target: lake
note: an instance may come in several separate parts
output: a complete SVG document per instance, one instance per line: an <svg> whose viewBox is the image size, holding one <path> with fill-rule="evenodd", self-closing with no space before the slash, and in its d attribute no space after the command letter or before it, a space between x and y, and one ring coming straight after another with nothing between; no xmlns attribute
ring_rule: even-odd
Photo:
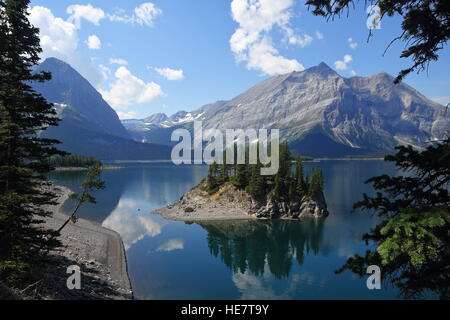
<svg viewBox="0 0 450 320"><path fill-rule="evenodd" d="M325 180L325 193L331 215L324 221L237 221L202 223L189 223L170 221L152 213L152 211L177 201L183 194L203 179L207 173L207 166L176 166L170 163L135 162L118 164L124 169L104 171L102 177L108 188L95 193L97 204L82 207L79 216L117 231L122 237L126 250L130 278L136 299L397 299L397 290L391 287L380 290L367 290L366 278L359 278L349 272L337 276L334 272L351 256L356 253L363 254L367 247L359 238L376 224L377 218L368 213L351 213L352 204L361 199L364 192L371 194L373 189L363 182L373 176L383 174L395 174L395 169L391 164L380 161L344 161L332 160L305 164L306 173L314 167L323 168ZM83 180L83 172L53 172L50 178L76 191ZM69 213L74 204L69 201L64 204L62 211Z"/></svg>

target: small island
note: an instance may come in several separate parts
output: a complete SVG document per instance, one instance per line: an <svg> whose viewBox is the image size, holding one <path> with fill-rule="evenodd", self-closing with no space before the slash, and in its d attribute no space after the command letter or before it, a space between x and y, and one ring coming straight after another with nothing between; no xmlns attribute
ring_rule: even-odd
<svg viewBox="0 0 450 320"><path fill-rule="evenodd" d="M295 157L295 167L293 171L293 158L286 143L280 146L280 167L278 173L273 176L264 176L260 174L262 163L253 164L246 164L228 165L224 156L223 164L214 163L209 167L208 176L195 187L188 192L177 202L164 208L154 211L167 219L185 221L237 220L248 219L297 219L310 218L317 219L326 218L329 214L324 194L324 180L322 170L317 168L313 169L309 177L305 177L302 160L300 156Z"/></svg>

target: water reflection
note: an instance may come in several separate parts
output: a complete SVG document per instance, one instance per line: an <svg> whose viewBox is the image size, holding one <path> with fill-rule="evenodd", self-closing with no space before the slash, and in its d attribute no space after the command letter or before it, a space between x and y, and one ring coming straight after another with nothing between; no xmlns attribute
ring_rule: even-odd
<svg viewBox="0 0 450 320"><path fill-rule="evenodd" d="M278 279L289 277L294 261L303 266L305 254L326 254L327 248L323 246L323 240L324 220L307 220L305 221L239 221L199 223L208 233L207 240L210 253L214 256L220 258L223 263L235 273L247 274L249 273L255 276L262 276L268 271Z"/></svg>
<svg viewBox="0 0 450 320"><path fill-rule="evenodd" d="M161 221L157 221L154 217L147 213L142 215L137 214L134 206L130 207L130 203L133 203L132 200L120 200L118 207L106 218L101 225L117 232L121 235L126 250L144 238L145 236L154 237L162 233L163 224Z"/></svg>
<svg viewBox="0 0 450 320"><path fill-rule="evenodd" d="M184 249L184 240L182 239L170 239L164 243L159 247L158 247L156 251L161 251L168 252L176 250L180 250Z"/></svg>
<svg viewBox="0 0 450 320"><path fill-rule="evenodd" d="M327 280L324 278L319 279L318 276L311 272L306 271L304 272L294 274L290 277L289 281L285 281L283 285L277 287L273 285L276 280L269 270L267 263L262 277L257 277L249 272L241 273L235 273L231 276L233 282L239 290L241 295L239 299L246 300L285 300L294 299L297 297L304 287L310 287L315 285L319 287L324 288Z"/></svg>
<svg viewBox="0 0 450 320"><path fill-rule="evenodd" d="M375 225L377 219L367 214L350 214L352 204L361 199L363 192L372 193L370 187L362 184L367 178L384 173L393 174L395 169L386 163L374 161L327 161L313 164L305 163L306 172L317 166L323 168L326 182L325 191L331 215L324 221L246 221L197 223L191 224L169 221L150 213L154 210L176 201L207 174L207 166L175 166L171 164L122 164L125 169L105 171L102 176L108 187L96 193L97 204L83 206L79 212L79 216L101 224L120 233L127 251L128 269L136 297L140 299L305 299L317 298L321 299L394 298L393 291L368 291L364 279L355 278L353 274L335 275L334 271L343 265L348 257L357 252L363 254L367 248L360 239L362 234ZM77 191L85 175L79 172L54 172L50 178ZM69 212L72 205L68 202L62 212Z"/></svg>

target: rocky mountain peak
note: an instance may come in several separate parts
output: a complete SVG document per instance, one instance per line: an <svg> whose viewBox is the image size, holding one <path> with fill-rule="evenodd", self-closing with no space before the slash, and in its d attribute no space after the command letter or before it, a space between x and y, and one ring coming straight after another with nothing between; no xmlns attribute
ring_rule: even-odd
<svg viewBox="0 0 450 320"><path fill-rule="evenodd" d="M168 118L168 116L166 114L162 113L158 113L151 115L151 116L144 119L144 122L148 124L157 124L167 120Z"/></svg>
<svg viewBox="0 0 450 320"><path fill-rule="evenodd" d="M301 72L295 72L266 79L230 101L208 105L189 113L182 112L173 116L156 127L135 129L132 133L139 138L163 144L170 144L170 133L180 125L192 130L192 122L196 119L202 119L206 128L226 129L231 128L248 129L275 128L280 129L281 139L289 142L292 149L301 154L316 157L337 157L351 155L374 155L379 156L392 151L398 144L409 144L423 148L429 140L442 137L450 128L449 116L443 114L443 107L430 100L405 83L394 84L394 77L385 72L367 77L342 77L324 62Z"/></svg>
<svg viewBox="0 0 450 320"><path fill-rule="evenodd" d="M319 74L323 76L338 75L335 70L328 66L325 62L321 62L319 65L312 67L304 71L307 73L312 73Z"/></svg>

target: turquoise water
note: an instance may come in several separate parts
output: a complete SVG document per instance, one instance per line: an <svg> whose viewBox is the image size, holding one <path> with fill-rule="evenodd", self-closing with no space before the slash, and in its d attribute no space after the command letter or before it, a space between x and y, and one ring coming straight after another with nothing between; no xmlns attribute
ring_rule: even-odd
<svg viewBox="0 0 450 320"><path fill-rule="evenodd" d="M313 167L321 167L324 171L326 186L325 192L331 216L323 221L238 221L206 223L189 223L169 221L150 212L178 200L182 195L207 175L207 166L176 166L170 163L120 163L123 169L106 171L102 174L108 188L96 193L98 204L84 206L78 215L121 233L125 245L130 277L136 298L141 299L393 299L397 297L396 289L368 290L366 286L366 278L359 278L348 272L337 276L334 272L354 253L363 253L367 248L360 240L361 235L375 225L376 218L367 213L351 213L352 204L361 199L363 192L371 193L371 187L362 183L370 177L381 174L395 174L395 169L389 164L379 161L324 161L306 164L307 172ZM54 172L51 178L76 190L84 178L82 172ZM62 211L69 212L74 203L66 202Z"/></svg>

